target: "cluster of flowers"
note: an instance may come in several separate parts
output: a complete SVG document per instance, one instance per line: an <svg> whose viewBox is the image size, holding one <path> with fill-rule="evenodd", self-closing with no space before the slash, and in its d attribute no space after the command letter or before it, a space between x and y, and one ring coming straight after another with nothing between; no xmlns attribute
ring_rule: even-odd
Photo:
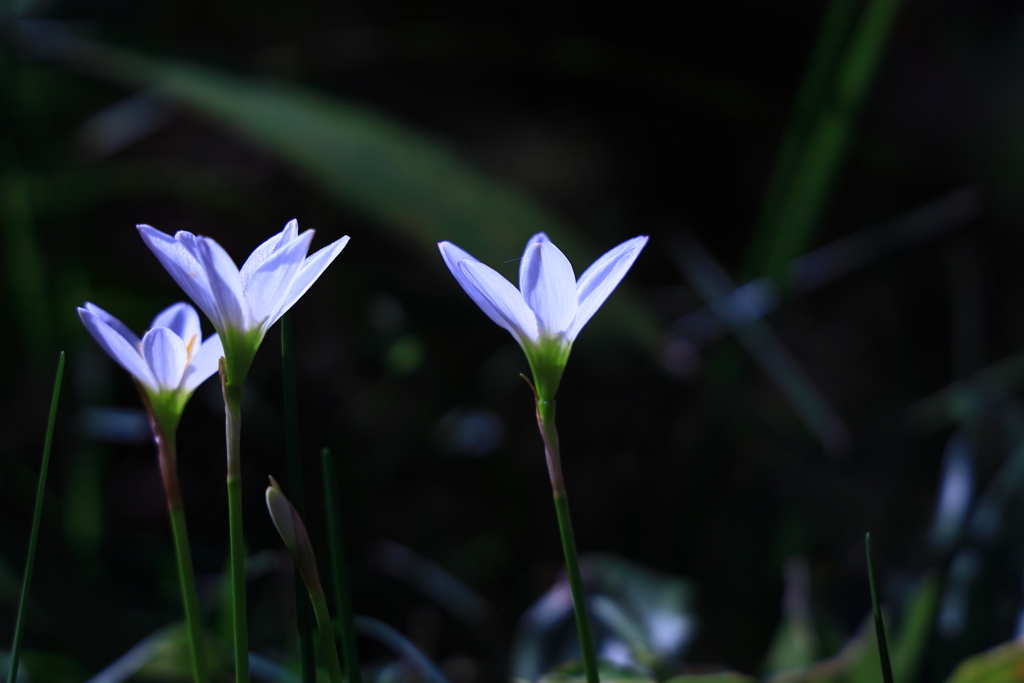
<svg viewBox="0 0 1024 683"><path fill-rule="evenodd" d="M212 239L181 231L172 237L147 225L138 226L140 235L172 277L209 319L217 333L203 340L198 315L190 304L179 302L158 314L141 339L119 320L91 302L78 309L82 322L101 347L135 378L161 422L167 426L175 425L189 397L201 383L218 371L219 359L224 356L230 379L241 383L267 330L300 299L350 241L347 235L307 257L314 231L298 232L298 221L292 220L278 233L259 246L239 269L223 248ZM528 357L540 395L553 396L575 337L616 287L646 244L647 236L633 238L605 253L576 280L569 259L541 232L529 240L520 261L520 288L452 243L442 241L438 247L450 271L472 300L495 322L513 335Z"/></svg>
<svg viewBox="0 0 1024 683"><path fill-rule="evenodd" d="M77 310L85 326L106 352L135 378L151 420L172 523L196 683L207 681L203 640L176 465L175 434L184 406L199 385L219 370L225 399L233 630L236 680L244 683L249 679L241 505L240 412L242 384L267 330L299 300L349 242L347 235L307 257L314 231L300 233L294 219L252 253L240 269L222 247L211 239L180 231L172 237L146 225L138 226L142 238L171 276L205 314L217 333L203 340L198 312L187 303L177 303L157 315L141 339L116 318L90 302ZM468 295L492 320L512 334L525 352L533 371L538 423L544 443L562 536L588 682L597 683L596 664L562 478L554 420L554 398L574 339L623 278L647 242L645 235L626 241L602 256L577 279L567 258L542 232L530 238L520 261L519 289L498 273L448 241L438 245L447 266ZM309 540L297 514L272 479L266 495L270 515L305 579L320 627L331 683L342 683L337 654Z"/></svg>

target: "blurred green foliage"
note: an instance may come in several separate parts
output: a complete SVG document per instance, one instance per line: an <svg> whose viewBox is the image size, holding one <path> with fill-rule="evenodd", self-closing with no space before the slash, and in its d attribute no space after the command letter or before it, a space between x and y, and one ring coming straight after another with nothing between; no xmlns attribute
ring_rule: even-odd
<svg viewBox="0 0 1024 683"><path fill-rule="evenodd" d="M627 656L642 666L608 669L608 679L865 681L879 678L859 538L874 529L881 591L895 627L891 644L897 681L1012 681L1020 662L1015 644L1024 605L1024 525L1021 521L1023 281L1022 12L1010 3L897 4L896 0L690 3L671 15L658 2L582 12L567 5L228 3L63 1L7 4L0 15L0 314L5 322L0 369L0 606L13 627L16 569L22 565L51 360L58 347L69 350L69 401L55 441L53 503L44 513L37 577L27 620L25 665L35 681L83 680L158 638L167 648L139 676L175 677L178 609L169 534L152 451L131 382L83 335L73 307L91 299L137 329L181 295L134 235L136 222L212 235L238 259L292 217L319 232L315 246L349 233L353 243L293 312L301 442L309 459L325 444L339 454L355 610L390 625L390 646L361 635L367 671L384 680L414 676L393 651L414 646L454 683L504 680L522 615L558 589L559 550L520 350L476 310L445 271L432 243L449 238L514 279L525 236L544 229L579 262L637 233L653 236L637 267L576 345L560 398L559 421L580 549L597 557L626 556L632 599L591 578L606 620L605 657ZM285 472L281 376L272 334L251 375L244 430L252 645L269 677L295 669L289 571L260 499L265 475ZM226 534L220 393L211 385L200 390L181 424L181 468L205 612L212 630L218 619ZM697 628L679 657L655 657L655 635L637 626L669 604ZM549 680L573 678L565 630L554 629L539 645ZM322 557L328 545L316 467L306 467L307 522ZM776 289L744 289L735 274L772 276ZM792 603L785 569L803 562L805 580ZM930 517L960 520L932 542Z"/></svg>

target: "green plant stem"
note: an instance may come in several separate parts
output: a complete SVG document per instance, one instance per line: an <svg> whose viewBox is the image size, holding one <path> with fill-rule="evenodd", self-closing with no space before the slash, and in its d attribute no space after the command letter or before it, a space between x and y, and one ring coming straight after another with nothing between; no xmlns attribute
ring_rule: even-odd
<svg viewBox="0 0 1024 683"><path fill-rule="evenodd" d="M871 538L870 533L866 533L865 538L866 557L870 590L882 673L884 683L894 683L887 642L883 617L877 592L875 574L871 552Z"/></svg>
<svg viewBox="0 0 1024 683"><path fill-rule="evenodd" d="M305 514L304 505L302 463L298 421L297 390L290 318L290 314L284 314L280 320L284 408L285 412L285 435L288 470L289 500L301 518ZM296 621L301 675L303 683L316 683L315 649L312 637L312 620L311 607L307 599L301 576L297 572L294 578L296 608Z"/></svg>
<svg viewBox="0 0 1024 683"><path fill-rule="evenodd" d="M165 431L150 408L150 419L158 452L158 459L165 490L175 549L179 581L191 652L193 677L196 683L206 683L208 679L208 668L198 599L183 502L180 491L177 469L176 436L174 431ZM151 408L143 390L144 403Z"/></svg>
<svg viewBox="0 0 1024 683"><path fill-rule="evenodd" d="M361 683L361 674L357 649L348 575L344 549L344 540L340 509L340 495L338 489L338 479L334 459L329 449L325 448L321 451L322 466L329 536L332 575L336 607L345 668L346 683Z"/></svg>
<svg viewBox="0 0 1024 683"><path fill-rule="evenodd" d="M42 512L42 508L51 450L55 421L65 362L65 353L61 351L59 358L50 409L35 502L34 511L24 575L19 602L10 657L10 668L7 680L11 683L17 680L21 643L24 626L24 618L33 571Z"/></svg>
<svg viewBox="0 0 1024 683"><path fill-rule="evenodd" d="M309 593L310 598L317 621L319 629L322 651L326 661L329 680L333 683L342 683L343 679L337 650L335 636L323 589L315 590L311 587Z"/></svg>
<svg viewBox="0 0 1024 683"><path fill-rule="evenodd" d="M233 646L235 663L235 682L240 683L249 683L247 620L246 611L245 551L244 547L240 450L240 435L242 386L228 382L223 358L221 364L221 375L226 417L227 473L227 487L229 514L230 569L232 599Z"/></svg>
<svg viewBox="0 0 1024 683"><path fill-rule="evenodd" d="M559 445L555 421L555 403L553 399L543 399L537 396L536 407L538 424L543 439L562 544L566 563L566 569L571 591L585 674L587 683L599 683L596 653L588 617L585 592L573 532L568 501L561 469Z"/></svg>

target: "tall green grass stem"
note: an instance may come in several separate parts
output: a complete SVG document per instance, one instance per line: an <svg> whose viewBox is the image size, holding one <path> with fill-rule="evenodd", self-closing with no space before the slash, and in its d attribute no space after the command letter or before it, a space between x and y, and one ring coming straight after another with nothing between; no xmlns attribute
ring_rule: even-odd
<svg viewBox="0 0 1024 683"><path fill-rule="evenodd" d="M865 545L867 566L873 613L878 643L878 647L883 679L884 683L894 683L883 617L877 591L875 573L871 551L871 536L869 531L865 536Z"/></svg>
<svg viewBox="0 0 1024 683"><path fill-rule="evenodd" d="M220 373L225 404L227 463L227 488L229 519L230 569L232 604L232 629L235 666L235 682L248 683L249 677L245 563L240 446L241 409L242 389L241 385L228 383L225 359L221 358Z"/></svg>
<svg viewBox="0 0 1024 683"><path fill-rule="evenodd" d="M560 460L559 442L555 422L555 400L537 397L536 406L538 424L543 439L560 533L574 608L582 659L587 683L599 683L596 652L590 627L582 575L580 569Z"/></svg>
<svg viewBox="0 0 1024 683"><path fill-rule="evenodd" d="M343 678L337 650L335 635L322 586L314 587L310 586L309 595L318 624L322 651L326 662L330 683L343 683Z"/></svg>
<svg viewBox="0 0 1024 683"><path fill-rule="evenodd" d="M331 569L339 629L345 668L345 676L347 683L361 683L361 675L355 635L353 615L347 566L344 549L344 532L341 520L340 503L340 494L338 488L338 477L334 459L329 449L323 448L321 454L331 559Z"/></svg>
<svg viewBox="0 0 1024 683"><path fill-rule="evenodd" d="M59 358L51 401L34 509L33 518L23 580L10 655L10 668L7 680L11 683L17 680L21 643L24 627L24 618L33 572L42 512L42 508L51 450L55 421L65 362L65 353L61 351Z"/></svg>
<svg viewBox="0 0 1024 683"><path fill-rule="evenodd" d="M303 476L299 430L297 390L290 318L290 314L284 314L280 320L284 408L285 414L285 435L288 470L289 500L300 516L304 516ZM315 650L312 635L312 614L301 577L297 572L294 578L297 632L301 675L303 683L316 683Z"/></svg>

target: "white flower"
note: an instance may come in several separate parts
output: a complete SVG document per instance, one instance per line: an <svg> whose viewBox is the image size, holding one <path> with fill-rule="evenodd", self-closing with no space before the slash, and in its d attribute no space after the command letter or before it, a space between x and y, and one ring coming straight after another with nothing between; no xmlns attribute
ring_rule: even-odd
<svg viewBox="0 0 1024 683"><path fill-rule="evenodd" d="M169 410L179 416L184 404L199 385L217 371L219 360L223 353L221 342L217 334L202 340L199 316L193 307L186 303L177 303L158 314L141 339L119 320L99 307L88 302L77 311L83 323L94 338L107 353L136 379L149 396L158 412Z"/></svg>
<svg viewBox="0 0 1024 683"><path fill-rule="evenodd" d="M524 349L533 369L538 392L543 397L553 395L572 344L578 334L623 278L647 242L648 236L634 237L600 256L577 280L569 261L544 233L537 233L528 242L520 262L519 289L497 272L450 242L441 242L438 246L449 269L466 292L493 321L510 332Z"/></svg>
<svg viewBox="0 0 1024 683"><path fill-rule="evenodd" d="M292 220L278 233L259 246L239 269L223 248L212 239L181 231L172 237L147 225L137 226L143 239L172 277L207 316L223 339L229 377L239 382L247 372L253 356L268 328L295 304L348 243L349 237L345 236L310 256L306 257L313 235L312 229L299 234L297 221Z"/></svg>

